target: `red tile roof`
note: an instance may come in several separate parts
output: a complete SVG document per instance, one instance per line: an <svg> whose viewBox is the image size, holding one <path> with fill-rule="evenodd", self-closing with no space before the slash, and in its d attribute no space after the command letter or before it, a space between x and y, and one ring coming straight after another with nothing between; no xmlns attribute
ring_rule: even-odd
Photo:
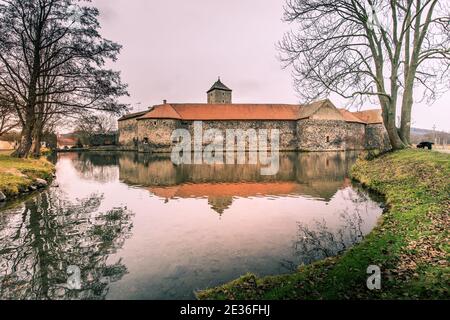
<svg viewBox="0 0 450 320"><path fill-rule="evenodd" d="M366 123L371 124L376 124L383 123L382 110L380 109L371 109L373 110L368 110L357 112L353 112L354 115Z"/></svg>
<svg viewBox="0 0 450 320"><path fill-rule="evenodd" d="M339 110L344 118L346 122L364 123L366 123L366 122L355 116L354 113L351 112L345 109L339 109Z"/></svg>
<svg viewBox="0 0 450 320"><path fill-rule="evenodd" d="M150 110L144 110L146 111L135 112L137 113L132 113L125 115L118 119L118 121L122 121L131 119L139 117L145 115Z"/></svg>
<svg viewBox="0 0 450 320"><path fill-rule="evenodd" d="M245 120L249 121L254 120L287 120L292 121L309 118L324 106L334 106L328 99L305 105L281 104L177 104L177 103L158 105L144 115L136 119L169 119L191 121L218 121ZM377 123L382 122L381 114L381 110L372 110L355 113L342 109L338 109L344 121L359 123L367 123L363 116L367 114L366 118L372 123ZM361 113L361 116L356 115Z"/></svg>
<svg viewBox="0 0 450 320"><path fill-rule="evenodd" d="M138 119L175 119L179 120L183 119L181 116L171 104L164 104L162 105L154 106L152 110L151 110L143 116L142 116Z"/></svg>
<svg viewBox="0 0 450 320"><path fill-rule="evenodd" d="M171 104L157 105L150 111L138 119L173 119L190 121L201 120L207 121L208 120L297 120L307 118L313 114L322 106L329 101L325 100L306 105L274 104Z"/></svg>
<svg viewBox="0 0 450 320"><path fill-rule="evenodd" d="M195 120L280 120L295 120L299 118L299 105L267 104L167 104L163 105L155 106L154 110L139 119L162 119Z"/></svg>

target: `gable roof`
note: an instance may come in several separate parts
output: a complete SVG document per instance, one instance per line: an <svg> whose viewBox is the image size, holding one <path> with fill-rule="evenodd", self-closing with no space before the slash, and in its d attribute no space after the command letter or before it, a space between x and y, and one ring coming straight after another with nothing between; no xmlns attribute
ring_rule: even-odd
<svg viewBox="0 0 450 320"><path fill-rule="evenodd" d="M322 107L332 103L328 100L321 101L306 105L274 104L170 104L158 105L138 119L170 119L191 121L202 120L206 121L210 120L295 120L304 119L310 117Z"/></svg>
<svg viewBox="0 0 450 320"><path fill-rule="evenodd" d="M352 112L355 116L363 121L368 124L376 124L383 123L382 110L380 109L370 109L372 110L367 110L356 112Z"/></svg>
<svg viewBox="0 0 450 320"><path fill-rule="evenodd" d="M325 99L308 104L300 106L299 111L299 119L307 119L309 118L323 120L345 120L342 115L334 105L329 99Z"/></svg>
<svg viewBox="0 0 450 320"><path fill-rule="evenodd" d="M230 91L233 91L221 82L220 77L207 92L208 93L214 90L219 90L232 92Z"/></svg>
<svg viewBox="0 0 450 320"><path fill-rule="evenodd" d="M135 112L137 113L132 113L125 115L118 119L118 121L122 121L135 118L140 117L144 115L150 111L148 110L144 110L146 111Z"/></svg>
<svg viewBox="0 0 450 320"><path fill-rule="evenodd" d="M298 117L299 106L295 105L267 104L168 104L155 106L153 110L138 119L171 119L191 121L200 120L208 121L209 120L296 120Z"/></svg>
<svg viewBox="0 0 450 320"><path fill-rule="evenodd" d="M355 116L354 113L351 112L345 109L338 109L342 115L345 121L348 122L361 123L365 124L366 122Z"/></svg>
<svg viewBox="0 0 450 320"><path fill-rule="evenodd" d="M151 110L141 117L138 119L172 119L181 120L183 119L181 115L175 109L173 104L162 104L164 105L160 105L154 106Z"/></svg>
<svg viewBox="0 0 450 320"><path fill-rule="evenodd" d="M329 101L327 100L321 100L323 101L319 101L304 105L299 105L298 108L298 119L305 119L310 117L315 113L323 106Z"/></svg>
<svg viewBox="0 0 450 320"><path fill-rule="evenodd" d="M190 121L231 121L235 120L258 121L282 120L291 121L312 118L327 120L342 120L347 122L360 123L364 124L369 123L382 123L381 110L370 110L358 112L353 112L343 109L337 109L330 100L327 99L304 105L284 104L197 104L193 103L189 104L182 104L176 103L157 105L137 118L137 120L150 119L168 119Z"/></svg>

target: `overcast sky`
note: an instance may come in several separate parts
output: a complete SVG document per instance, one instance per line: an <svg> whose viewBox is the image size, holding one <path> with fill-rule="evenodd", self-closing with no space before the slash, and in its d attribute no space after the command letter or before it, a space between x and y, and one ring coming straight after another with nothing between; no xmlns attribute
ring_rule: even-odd
<svg viewBox="0 0 450 320"><path fill-rule="evenodd" d="M136 111L161 103L165 98L170 102L195 102L206 103L206 92L220 75L223 82L233 90L233 101L243 103L298 103L289 70L283 70L277 57L276 43L290 27L281 21L283 10L283 0L94 0L93 2L101 11L102 36L124 45L119 61L113 66L122 72L124 82L129 84L130 97L124 100L133 106ZM450 92L430 106L423 104L416 104L413 111L413 126L430 129L435 125L440 130L450 131ZM332 97L332 101L340 108L344 102Z"/></svg>

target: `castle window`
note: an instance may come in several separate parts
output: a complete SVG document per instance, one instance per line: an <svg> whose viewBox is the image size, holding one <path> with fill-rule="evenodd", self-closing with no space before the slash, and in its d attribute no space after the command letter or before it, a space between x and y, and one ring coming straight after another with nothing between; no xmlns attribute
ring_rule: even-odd
<svg viewBox="0 0 450 320"><path fill-rule="evenodd" d="M152 123L156 126L157 125L157 121L155 121Z"/></svg>
<svg viewBox="0 0 450 320"><path fill-rule="evenodd" d="M329 143L330 142L330 138L328 135L326 138L326 142Z"/></svg>

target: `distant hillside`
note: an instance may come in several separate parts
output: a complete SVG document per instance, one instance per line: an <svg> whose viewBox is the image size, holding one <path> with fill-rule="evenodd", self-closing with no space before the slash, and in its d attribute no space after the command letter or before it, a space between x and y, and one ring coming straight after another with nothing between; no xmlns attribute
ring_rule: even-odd
<svg viewBox="0 0 450 320"><path fill-rule="evenodd" d="M433 130L425 129L415 128L411 128L411 134L414 135L421 135L432 134L433 132Z"/></svg>
<svg viewBox="0 0 450 320"><path fill-rule="evenodd" d="M434 132L433 130L416 128L411 128L411 142L414 143L418 143L422 141L429 141L434 142L436 138L437 144L446 144L450 143L450 133L439 131Z"/></svg>

